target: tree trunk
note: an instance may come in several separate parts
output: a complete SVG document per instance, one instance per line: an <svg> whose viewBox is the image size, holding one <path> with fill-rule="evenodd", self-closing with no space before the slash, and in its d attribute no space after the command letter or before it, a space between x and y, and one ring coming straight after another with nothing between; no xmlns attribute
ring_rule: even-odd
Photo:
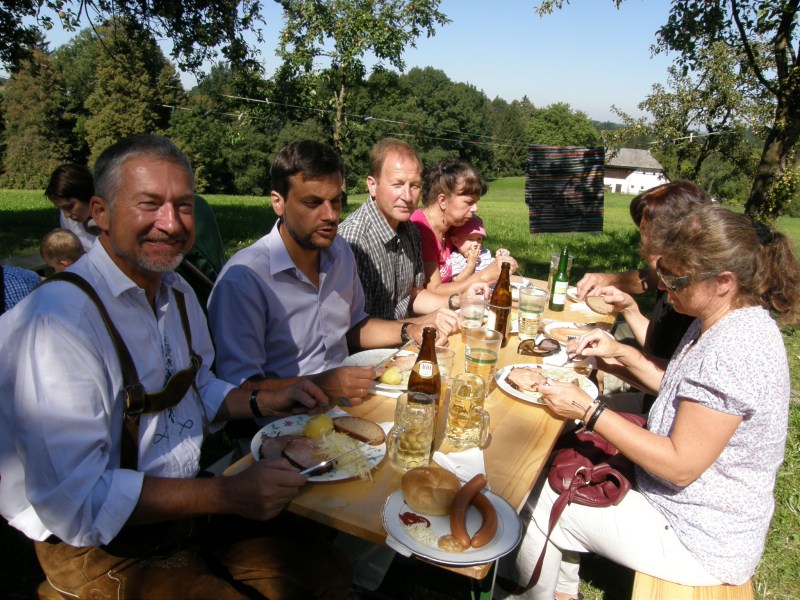
<svg viewBox="0 0 800 600"><path fill-rule="evenodd" d="M346 92L344 78L341 79L339 92L335 96L335 102L336 104L334 120L333 141L334 147L338 154L343 157L344 155L344 111Z"/></svg>
<svg viewBox="0 0 800 600"><path fill-rule="evenodd" d="M789 198L770 199L768 193L771 186L782 173L787 166L787 161L800 136L800 99L791 99L785 103L779 102L775 115L775 121L767 136L748 200L745 206L745 214L765 222L772 222L784 212L786 202Z"/></svg>

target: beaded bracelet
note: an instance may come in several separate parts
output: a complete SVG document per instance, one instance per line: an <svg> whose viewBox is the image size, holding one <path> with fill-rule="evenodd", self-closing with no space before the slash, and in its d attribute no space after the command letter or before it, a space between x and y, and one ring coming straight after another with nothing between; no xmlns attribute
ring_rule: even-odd
<svg viewBox="0 0 800 600"><path fill-rule="evenodd" d="M605 403L601 403L599 407L596 409L591 417L585 425L586 430L590 431L590 432L594 430L594 427L599 417L602 413L609 406Z"/></svg>

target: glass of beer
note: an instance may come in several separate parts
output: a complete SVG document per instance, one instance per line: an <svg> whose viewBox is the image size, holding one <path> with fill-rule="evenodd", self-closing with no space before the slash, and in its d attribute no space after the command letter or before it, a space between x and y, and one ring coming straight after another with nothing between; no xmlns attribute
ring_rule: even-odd
<svg viewBox="0 0 800 600"><path fill-rule="evenodd" d="M486 386L482 377L469 373L463 373L454 377L451 382L451 400L447 424L446 435L449 444L456 449L464 450L485 445L489 434L489 414L483 407L486 394Z"/></svg>
<svg viewBox="0 0 800 600"><path fill-rule="evenodd" d="M536 287L524 287L519 290L518 323L519 321L519 340L536 339L541 323L542 315L549 296L546 291Z"/></svg>
<svg viewBox="0 0 800 600"><path fill-rule="evenodd" d="M552 293L552 286L556 271L557 271L560 259L560 253L556 253L551 255L551 259L549 272L547 286L548 293ZM568 256L567 271L567 276L569 280L569 278L573 261L573 256Z"/></svg>
<svg viewBox="0 0 800 600"><path fill-rule="evenodd" d="M432 398L427 402L423 394L411 395L407 393L401 395L397 400L394 425L387 437L387 450L389 454L390 461L394 468L404 471L421 466L429 465L434 433L436 405Z"/></svg>
<svg viewBox="0 0 800 600"><path fill-rule="evenodd" d="M465 368L466 372L474 374L483 378L488 388L494 376L503 335L496 331L488 329L472 329L467 332L465 347Z"/></svg>
<svg viewBox="0 0 800 600"><path fill-rule="evenodd" d="M461 332L462 342L466 342L466 334L468 330L482 328L486 307L486 301L482 298L478 297L476 298L462 298L460 310L461 320Z"/></svg>

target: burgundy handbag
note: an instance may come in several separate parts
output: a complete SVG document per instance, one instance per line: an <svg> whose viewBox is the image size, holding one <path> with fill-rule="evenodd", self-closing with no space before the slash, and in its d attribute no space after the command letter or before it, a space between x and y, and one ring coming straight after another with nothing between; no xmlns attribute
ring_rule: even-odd
<svg viewBox="0 0 800 600"><path fill-rule="evenodd" d="M559 495L551 510L546 541L528 584L524 587L504 578L498 578L502 587L514 595L522 594L536 584L541 572L547 542L566 505L574 502L585 506L604 507L617 505L631 488L634 477L633 465L630 460L618 453L617 449L599 434L582 427L563 436L557 445L556 453L548 473L548 483ZM646 423L645 418L629 413L615 413L643 428Z"/></svg>

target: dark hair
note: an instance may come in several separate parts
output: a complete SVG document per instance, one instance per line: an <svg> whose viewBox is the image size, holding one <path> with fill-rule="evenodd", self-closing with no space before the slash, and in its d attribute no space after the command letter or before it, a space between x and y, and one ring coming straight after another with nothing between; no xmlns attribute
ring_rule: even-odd
<svg viewBox="0 0 800 600"><path fill-rule="evenodd" d="M786 322L795 322L800 304L800 267L791 241L784 235L765 225L755 226L750 218L713 204L697 207L680 218L667 219L660 214L654 222L654 227L663 230L664 235L646 240L647 254L663 256L669 263L683 269L690 276L705 272L720 273L726 271L733 273L738 281L740 304L745 305L759 305L772 310Z"/></svg>
<svg viewBox="0 0 800 600"><path fill-rule="evenodd" d="M129 137L114 144L105 150L96 161L94 169L94 174L96 195L102 197L113 207L115 195L119 186L120 172L122 165L130 158L140 156L172 162L184 168L194 185L194 176L189 158L167 137L147 134Z"/></svg>
<svg viewBox="0 0 800 600"><path fill-rule="evenodd" d="M386 137L377 142L372 149L370 157L370 162L369 175L374 178L378 178L381 174L382 168L389 154L393 153L416 160L421 174L423 170L423 165L417 150L407 142L393 137Z"/></svg>
<svg viewBox="0 0 800 600"><path fill-rule="evenodd" d="M487 190L487 185L471 164L454 157L448 157L437 162L425 175L423 187L423 204L427 206L433 203L440 194L450 195L457 194L483 196Z"/></svg>
<svg viewBox="0 0 800 600"><path fill-rule="evenodd" d="M290 186L290 177L302 172L303 180L316 180L339 174L344 180L344 168L342 159L330 146L311 140L304 140L290 143L279 151L272 163L270 172L271 182L271 189L287 200Z"/></svg>
<svg viewBox="0 0 800 600"><path fill-rule="evenodd" d="M680 180L660 185L645 191L636 196L630 203L630 215L637 227L641 226L642 219L646 217L647 221L651 221L663 212L668 211L677 216L682 215L698 205L711 203L710 196L693 182L686 180Z"/></svg>
<svg viewBox="0 0 800 600"><path fill-rule="evenodd" d="M87 167L71 163L67 163L56 168L51 175L44 194L51 201L57 198L70 199L75 199L87 205L94 194L94 182L92 174Z"/></svg>

